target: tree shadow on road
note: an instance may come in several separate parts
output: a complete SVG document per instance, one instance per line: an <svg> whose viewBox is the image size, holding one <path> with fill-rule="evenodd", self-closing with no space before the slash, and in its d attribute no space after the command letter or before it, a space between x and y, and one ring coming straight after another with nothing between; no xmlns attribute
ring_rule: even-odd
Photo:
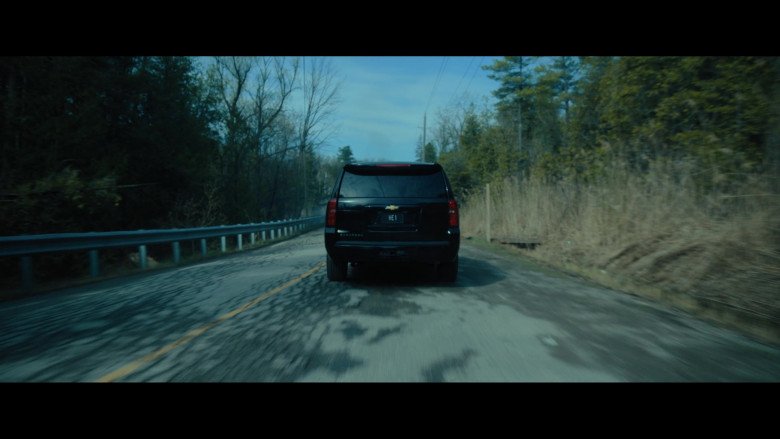
<svg viewBox="0 0 780 439"><path fill-rule="evenodd" d="M431 264L411 264L398 262L392 263L363 263L355 265L350 265L347 281L357 285L374 286L425 286L459 288L487 286L503 280L506 276L503 271L482 260L460 256L458 275L456 282L444 282L439 280L435 266Z"/></svg>

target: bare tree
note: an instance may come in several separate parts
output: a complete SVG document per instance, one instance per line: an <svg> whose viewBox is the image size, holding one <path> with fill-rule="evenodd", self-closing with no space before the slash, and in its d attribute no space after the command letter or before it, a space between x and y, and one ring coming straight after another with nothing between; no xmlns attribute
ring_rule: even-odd
<svg viewBox="0 0 780 439"><path fill-rule="evenodd" d="M269 129L283 111L288 98L295 89L295 84L299 69L299 61L296 57L288 65L286 58L270 58L264 57L259 60L259 71L257 79L257 86L254 98L256 133L264 154L269 153L267 140ZM275 82L275 86L271 86L271 82Z"/></svg>
<svg viewBox="0 0 780 439"><path fill-rule="evenodd" d="M296 57L289 61L282 57L263 57L256 60L258 69L255 92L253 96L254 111L253 115L255 131L253 134L256 138L258 151L255 156L253 173L254 179L254 199L257 212L255 216L275 215L277 211L277 198L280 185L280 175L288 151L297 148L296 141L290 141L290 128L286 108L290 103L289 98L295 89L299 70L299 61ZM255 218L259 220L267 218Z"/></svg>
<svg viewBox="0 0 780 439"><path fill-rule="evenodd" d="M438 149L439 154L448 152L457 149L460 136L463 131L466 119L472 115L476 116L482 122L487 126L490 119L491 115L487 102L482 102L483 108L479 110L470 95L464 94L459 99L455 101L449 106L439 110L436 115L436 123L433 129L433 143Z"/></svg>
<svg viewBox="0 0 780 439"><path fill-rule="evenodd" d="M242 221L247 220L245 212L240 213L244 206L244 195L239 189L247 184L247 180L245 165L247 157L252 148L251 137L249 130L252 109L248 101L249 97L248 84L254 63L254 59L243 57L216 57L214 66L219 93L223 106L225 116L224 137L223 147L220 154L221 187L226 204L226 211L229 221Z"/></svg>
<svg viewBox="0 0 780 439"><path fill-rule="evenodd" d="M302 169L303 193L303 209L305 216L309 213L308 185L306 165L306 151L312 151L322 144L330 133L328 129L328 119L331 115L337 103L340 84L337 80L330 61L323 58L316 58L307 65L304 60L303 90L304 100L304 106L299 127L299 151Z"/></svg>
<svg viewBox="0 0 780 439"><path fill-rule="evenodd" d="M257 220L262 216L280 209L288 211L293 207L288 201L290 191L299 192L303 197L294 197L304 212L308 211L309 168L315 160L314 152L327 138L330 133L329 119L333 112L339 87L328 59L290 59L278 57L221 57L215 59L215 75L225 117L223 132L224 142L221 156L222 188L231 221ZM299 87L303 93L303 105L300 113L289 111L289 105L300 106L290 98ZM289 153L298 149L299 179L288 176L288 169L294 160L294 155ZM296 134L291 137L291 126Z"/></svg>
<svg viewBox="0 0 780 439"><path fill-rule="evenodd" d="M287 152L297 148L297 142L290 142L285 136L287 125L285 119L291 96L298 84L300 61L296 58L291 60L281 57L216 57L214 63L218 88L225 117L223 150L221 156L222 186L232 221L252 221L263 220L265 215L273 209L277 195L276 190L279 186L279 172Z"/></svg>
<svg viewBox="0 0 780 439"><path fill-rule="evenodd" d="M244 116L244 110L241 99L247 91L247 84L253 63L252 58L238 57L215 57L216 72L218 79L218 83L220 94L228 116L228 124L237 120Z"/></svg>

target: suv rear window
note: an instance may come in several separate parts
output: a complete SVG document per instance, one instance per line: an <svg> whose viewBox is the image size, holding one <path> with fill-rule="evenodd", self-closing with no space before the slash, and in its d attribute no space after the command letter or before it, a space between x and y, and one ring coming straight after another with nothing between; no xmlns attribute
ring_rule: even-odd
<svg viewBox="0 0 780 439"><path fill-rule="evenodd" d="M404 174L400 175L387 173L373 174L345 172L340 188L339 197L394 198L440 198L447 197L446 187L443 176L440 170L436 170L432 173L422 174L417 173L413 175Z"/></svg>

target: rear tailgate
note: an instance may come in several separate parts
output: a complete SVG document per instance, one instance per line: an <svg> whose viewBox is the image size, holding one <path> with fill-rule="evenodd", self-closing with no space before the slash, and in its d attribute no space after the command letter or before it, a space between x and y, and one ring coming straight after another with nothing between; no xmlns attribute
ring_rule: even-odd
<svg viewBox="0 0 780 439"><path fill-rule="evenodd" d="M352 240L375 241L425 241L445 239L448 222L448 201L450 196L442 169L439 165L429 165L404 164L402 165L347 165L338 190L338 206L336 219L337 233L341 236Z"/></svg>
<svg viewBox="0 0 780 439"><path fill-rule="evenodd" d="M336 224L339 235L355 240L376 241L422 241L446 239L446 233L448 222L448 205L446 199L435 199L421 198L417 199L385 198L345 198L340 198Z"/></svg>

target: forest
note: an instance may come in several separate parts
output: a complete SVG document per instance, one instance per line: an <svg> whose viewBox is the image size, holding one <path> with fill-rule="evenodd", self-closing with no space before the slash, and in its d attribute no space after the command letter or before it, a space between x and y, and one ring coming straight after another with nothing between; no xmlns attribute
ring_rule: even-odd
<svg viewBox="0 0 780 439"><path fill-rule="evenodd" d="M697 180L704 188L735 181L748 174L767 173L778 166L778 103L780 58L772 57L562 57L547 58L533 57L506 57L483 67L496 82L497 105L487 108L468 102L440 111L430 141L424 146L417 144L417 159L441 162L463 191L492 182L497 183L509 177L524 179L533 175L551 183L568 178L583 182L592 181L604 176L609 160L619 157L637 171L646 170L651 162L689 160L698 168Z"/></svg>
<svg viewBox="0 0 780 439"><path fill-rule="evenodd" d="M39 57L10 57L0 59L1 104L0 225L4 235L190 227L258 222L299 216L312 208L321 196L325 182L317 149L323 133L322 121L335 103L337 88L325 59L307 66L305 78L298 59L229 57L204 60L186 57ZM294 89L306 88L306 110L296 113L289 109L288 98Z"/></svg>

